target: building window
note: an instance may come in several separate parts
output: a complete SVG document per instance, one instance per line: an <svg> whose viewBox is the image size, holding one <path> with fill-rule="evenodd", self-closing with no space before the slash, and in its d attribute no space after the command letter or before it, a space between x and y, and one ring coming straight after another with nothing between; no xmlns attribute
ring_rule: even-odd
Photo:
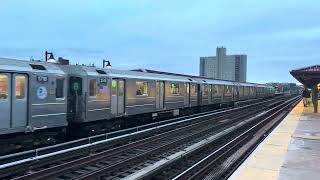
<svg viewBox="0 0 320 180"><path fill-rule="evenodd" d="M16 75L15 80L15 91L16 99L24 99L25 97L25 91L26 77L21 75Z"/></svg>
<svg viewBox="0 0 320 180"><path fill-rule="evenodd" d="M136 95L138 96L143 96L141 95L146 96L148 95L148 85L147 81L137 81L136 84Z"/></svg>
<svg viewBox="0 0 320 180"><path fill-rule="evenodd" d="M6 75L1 75L0 73L0 100L3 99L7 99L8 95L8 76Z"/></svg>
<svg viewBox="0 0 320 180"><path fill-rule="evenodd" d="M55 95L56 93L56 98L64 98L64 80L63 78L59 78L57 79L56 80L56 88Z"/></svg>
<svg viewBox="0 0 320 180"><path fill-rule="evenodd" d="M179 84L177 83L171 83L171 94L174 95L178 95L179 93Z"/></svg>
<svg viewBox="0 0 320 180"><path fill-rule="evenodd" d="M96 96L96 79L91 79L89 82L89 96L94 97L92 96Z"/></svg>

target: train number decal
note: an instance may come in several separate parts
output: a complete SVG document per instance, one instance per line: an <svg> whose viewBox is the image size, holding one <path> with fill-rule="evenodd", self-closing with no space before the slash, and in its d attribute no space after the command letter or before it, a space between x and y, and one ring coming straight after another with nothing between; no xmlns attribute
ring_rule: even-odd
<svg viewBox="0 0 320 180"><path fill-rule="evenodd" d="M48 76L37 76L37 82L40 83L44 83L48 82Z"/></svg>

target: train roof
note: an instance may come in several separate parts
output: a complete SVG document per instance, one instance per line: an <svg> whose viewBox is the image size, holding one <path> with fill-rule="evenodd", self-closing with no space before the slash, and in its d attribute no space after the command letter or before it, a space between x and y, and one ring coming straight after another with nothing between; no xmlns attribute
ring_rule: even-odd
<svg viewBox="0 0 320 180"><path fill-rule="evenodd" d="M87 66L83 68L92 75L97 75L101 74L101 71L106 73L106 75L108 75L112 77L127 78L137 79L154 80L172 81L179 82L194 82L194 80L186 78L187 77L182 77L167 75L154 74L150 73L138 72L125 70L107 69L93 67Z"/></svg>
<svg viewBox="0 0 320 180"><path fill-rule="evenodd" d="M255 86L256 88L257 84L251 83L247 83L241 82L237 84L240 84L238 85L250 87Z"/></svg>
<svg viewBox="0 0 320 180"><path fill-rule="evenodd" d="M198 79L202 82L200 83L216 84L230 85L234 85L236 84L230 81L216 80L208 79L196 78Z"/></svg>
<svg viewBox="0 0 320 180"><path fill-rule="evenodd" d="M15 59L4 58L0 58L0 70L7 71L16 72L14 71L25 72L36 72L52 74L64 74L64 72L58 67L53 64L44 62L34 61L19 60Z"/></svg>
<svg viewBox="0 0 320 180"><path fill-rule="evenodd" d="M150 70L139 69L137 70L120 70L112 69L98 68L93 66L77 65L65 65L55 64L39 61L30 61L13 59L5 58L0 58L0 70L7 71L31 72L35 72L53 74L66 74L64 73L78 74L96 76L107 76L123 78L143 79L148 80L158 80L179 82L200 83L216 84L233 85L251 86L264 87L270 87L267 85L251 83L238 82L226 80L215 79L198 76L188 75L173 73Z"/></svg>
<svg viewBox="0 0 320 180"><path fill-rule="evenodd" d="M214 78L210 78L201 76L190 75L175 73L159 71L155 70L145 69L135 69L131 71L142 72L146 72L154 74L172 75L177 76L186 77L194 79L198 82L201 83L221 84L230 85L239 85L237 84L244 86L255 86L259 85L259 84L243 82L239 82L235 81L218 79ZM266 85L261 85L264 86Z"/></svg>
<svg viewBox="0 0 320 180"><path fill-rule="evenodd" d="M101 71L112 77L127 78L139 79L152 80L156 80L171 81L180 82L199 83L218 84L231 85L235 85L235 82L231 81L218 80L210 79L206 79L199 77L194 76L192 77L179 75L175 75L174 73L170 74L156 73L145 72L139 71L121 70L113 69L109 69L99 68L91 66L81 66L88 74L89 75L99 76L100 73L101 75Z"/></svg>
<svg viewBox="0 0 320 180"><path fill-rule="evenodd" d="M180 82L201 83L216 84L231 85L254 86L263 87L267 87L266 85L251 83L247 83L216 79L206 78L198 76L193 76L171 73L157 73L161 71L138 71L110 69L100 68L92 66L80 65L62 65L56 64L64 70L68 69L68 73L69 72L84 74L94 76L108 76L122 78L142 79L147 80L158 80L169 81ZM36 62L38 63L47 65L55 67L55 64L53 64L42 62Z"/></svg>

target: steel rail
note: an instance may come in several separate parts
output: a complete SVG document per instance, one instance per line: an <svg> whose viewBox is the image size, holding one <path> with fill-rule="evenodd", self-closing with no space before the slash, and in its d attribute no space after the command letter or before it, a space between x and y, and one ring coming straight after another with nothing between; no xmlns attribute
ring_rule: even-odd
<svg viewBox="0 0 320 180"><path fill-rule="evenodd" d="M184 149L187 151L186 152L175 155L176 156L170 156L167 161L162 161L162 163L157 163L157 165L152 165L147 168L148 170L147 172L142 170L138 173L135 173L135 174L128 177L129 179L131 178L138 179L136 178L148 179L153 177L157 174L161 175L160 174L161 172L165 172L165 177L158 177L161 178L159 179L164 178L166 179L170 177L166 177L172 172L180 171L180 169L184 167L180 165L187 165L191 163L192 161L190 163L190 157L192 153L200 151L202 149L207 150L206 147L208 147L209 148L209 152L205 152L207 153L208 153L212 152L212 148L214 148L213 149L221 147L219 145L224 143L227 139L229 135L228 134L232 135L236 133L241 130L241 127L243 131L247 129L242 127L244 127L253 122L257 121L262 117L266 116L268 112L265 112L255 118L251 120L244 120L243 123L239 123L239 125L233 128L229 128L223 135L223 137L218 137L224 141L218 142L218 139L212 138L208 138L209 141L208 141L200 146L197 149L193 148L189 149L191 150ZM178 162L187 160L189 160L187 162L183 162L179 163ZM175 164L177 165L176 167L177 169L174 168ZM201 154L206 154L203 151ZM207 146L212 146L214 147L210 147ZM271 110L267 111L270 112ZM222 138L225 137L224 139ZM194 156L197 157L199 156Z"/></svg>
<svg viewBox="0 0 320 180"><path fill-rule="evenodd" d="M102 159L109 158L125 154L129 150L136 148L146 147L148 143L149 145L155 144L162 140L164 141L166 146L163 145L163 147L177 143L184 139L188 139L190 140L196 135L194 134L187 136L183 136L183 131L190 132L190 128L197 128L197 126L202 127L208 122L214 120L212 119L210 120L204 121L193 124L175 129L171 131L160 134L132 143L99 153L91 156L86 157L63 164L59 166L54 167L43 170L36 173L29 174L21 177L23 179L27 178L30 179L45 179L54 176L58 176L65 173L70 170L80 168L85 165L91 164L101 160ZM213 125L201 131L203 132L208 132L208 129L212 129L217 127L217 125ZM173 137L176 137L172 143L168 140ZM117 163L110 166L108 168L115 167ZM134 158L141 157L141 155L138 155ZM196 134L200 134L202 132L196 132ZM156 149L155 147L151 149ZM147 151L150 152L152 151ZM130 160L132 159L127 159Z"/></svg>
<svg viewBox="0 0 320 180"><path fill-rule="evenodd" d="M215 115L232 111L239 110L252 106L257 105L264 103L265 102L259 102L252 105L246 105L232 109L216 110L213 111L200 113L195 115L191 115L191 117L182 117L176 118L169 120L163 121L128 129L96 136L91 137L77 140L60 144L28 151L20 153L17 153L0 157L0 163L3 162L0 166L0 170L13 166L32 161L38 160L52 156L89 147L113 141L118 141L127 137L141 134L145 133L149 131L159 130L163 128L175 125L181 124L181 126L203 118L208 117ZM266 101L271 101L274 99L269 99Z"/></svg>
<svg viewBox="0 0 320 180"><path fill-rule="evenodd" d="M83 176L79 177L76 178L79 179L89 179L101 177L101 176L105 176L105 174L109 175L113 175L109 173L113 172L113 174L117 171L117 169L124 169L126 169L122 167L127 167L131 165L129 164L134 164L138 162L141 162L141 160L149 158L148 157L148 156L152 155L154 156L157 152L168 149L170 147L178 146L180 140L177 140L173 143L168 143L164 146L159 148L155 148L155 149L145 153L139 156L135 157L131 159L127 159L127 160L109 167L105 167L100 170L95 171L91 173L84 174ZM243 117L239 114L236 119L241 120ZM140 161L135 161L136 159L140 159ZM247 115L243 114L241 115L245 116ZM125 170L121 170L123 171Z"/></svg>
<svg viewBox="0 0 320 180"><path fill-rule="evenodd" d="M279 121L277 118L278 121L270 121L270 120L274 119L278 116L289 106L298 102L296 98L295 98L287 102L286 102L278 106L273 109L272 114L266 117L262 120L241 134L225 144L218 149L213 152L202 159L192 166L175 177L174 176L173 180L188 179L198 179L202 177L206 174L208 173L208 169L211 169L219 164L218 161L222 161L223 158L230 156L230 152L235 148L239 148L238 145L245 140L247 140L249 136L248 134L258 130L263 124L264 123L269 123L266 131L270 129L275 123ZM210 176L209 180L210 179L218 179L222 176L220 172L219 177ZM212 174L217 174L217 170L216 172ZM261 134L264 135L264 133Z"/></svg>
<svg viewBox="0 0 320 180"><path fill-rule="evenodd" d="M211 113L223 112L232 108L228 107L226 108L218 109L216 110L203 112L195 114L179 117L161 121L130 128L108 133L102 134L80 139L49 146L21 152L12 154L4 155L0 157L0 170L5 168L19 164L19 162L26 163L24 162L29 162L28 158L31 159L35 159L39 156L48 154L53 153L52 155L58 154L60 150L63 153L69 150L75 150L81 148L86 148L92 145L96 145L93 143L99 144L98 142L102 143L106 140L112 140L117 137L124 137L127 135L132 135L135 133L145 130L154 130L151 128L156 128L165 125L171 125L188 122L190 120L195 120L194 117L198 117L204 115L208 115L206 114L212 115ZM242 105L247 105L246 103L259 101L263 99L255 99L248 101L241 101Z"/></svg>
<svg viewBox="0 0 320 180"><path fill-rule="evenodd" d="M261 102L250 105L245 105L245 106L232 109L228 109L224 111L205 114L200 117L195 117L187 119L182 120L178 122L174 122L167 124L161 125L157 127L153 127L148 129L146 129L126 135L121 136L102 141L94 142L90 144L91 145L99 145L100 143L104 143L112 141L116 141L122 138L128 138L128 137L153 131L158 131L161 129L165 129L171 126L177 125L181 125L177 127L190 127L188 126L184 126L189 124L190 125L195 121L199 121L199 122L204 118L208 118L215 115L221 115L225 113L232 112L240 111L246 108L253 107L258 105L262 105L268 102L271 102L275 99L270 99L272 100L266 100L265 102ZM25 160L36 161L34 162L50 157L57 157L58 159L58 155L70 152L71 151L75 151L83 148L87 148L89 145L81 145L83 146L79 146L72 148L42 155L39 155L34 158L28 159L23 159ZM9 164L10 167L13 164ZM19 163L23 163L25 162L21 162ZM18 162L13 162L16 163Z"/></svg>

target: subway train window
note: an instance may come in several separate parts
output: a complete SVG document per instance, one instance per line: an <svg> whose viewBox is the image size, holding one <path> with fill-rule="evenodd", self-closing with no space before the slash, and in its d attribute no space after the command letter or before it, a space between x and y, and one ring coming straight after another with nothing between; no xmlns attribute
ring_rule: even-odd
<svg viewBox="0 0 320 180"><path fill-rule="evenodd" d="M213 85L212 88L212 95L214 96L218 96L219 94L219 89L218 85Z"/></svg>
<svg viewBox="0 0 320 180"><path fill-rule="evenodd" d="M250 87L250 95L253 95L254 93L254 87Z"/></svg>
<svg viewBox="0 0 320 180"><path fill-rule="evenodd" d="M90 79L89 82L89 96L96 96L96 79Z"/></svg>
<svg viewBox="0 0 320 180"><path fill-rule="evenodd" d="M58 78L60 79L56 79L56 91L55 95L56 93L56 98L64 98L64 91L63 93L64 87L64 79L62 78Z"/></svg>
<svg viewBox="0 0 320 180"><path fill-rule="evenodd" d="M196 84L192 84L190 90L190 91L192 95L196 95L197 93L197 91Z"/></svg>
<svg viewBox="0 0 320 180"><path fill-rule="evenodd" d="M179 84L177 83L171 83L171 94L174 95L178 95L179 93Z"/></svg>
<svg viewBox="0 0 320 180"><path fill-rule="evenodd" d="M0 100L3 99L7 99L8 93L8 77L9 76L0 74Z"/></svg>
<svg viewBox="0 0 320 180"><path fill-rule="evenodd" d="M111 92L112 96L117 96L117 81L116 80L112 80L112 85Z"/></svg>
<svg viewBox="0 0 320 180"><path fill-rule="evenodd" d="M249 94L249 87L244 87L244 96L248 96Z"/></svg>
<svg viewBox="0 0 320 180"><path fill-rule="evenodd" d="M107 85L108 81L106 78L101 78L99 79L98 90L97 95L100 100L101 98L104 99L108 96L108 89Z"/></svg>
<svg viewBox="0 0 320 180"><path fill-rule="evenodd" d="M26 77L22 75L16 75L15 80L15 93L16 99L24 99L25 97L25 91Z"/></svg>
<svg viewBox="0 0 320 180"><path fill-rule="evenodd" d="M143 95L147 96L148 94L148 85L147 81L137 81L136 84L136 95Z"/></svg>
<svg viewBox="0 0 320 180"><path fill-rule="evenodd" d="M45 70L47 69L43 66L41 65L31 64L29 65L33 68L31 69L40 70Z"/></svg>
<svg viewBox="0 0 320 180"><path fill-rule="evenodd" d="M231 91L232 93L232 87L227 85L226 87L225 85L224 94L227 95L232 95Z"/></svg>
<svg viewBox="0 0 320 180"><path fill-rule="evenodd" d="M120 80L119 83L119 96L124 96L124 80Z"/></svg>
<svg viewBox="0 0 320 180"><path fill-rule="evenodd" d="M203 94L204 95L208 95L209 89L208 85L204 85Z"/></svg>

